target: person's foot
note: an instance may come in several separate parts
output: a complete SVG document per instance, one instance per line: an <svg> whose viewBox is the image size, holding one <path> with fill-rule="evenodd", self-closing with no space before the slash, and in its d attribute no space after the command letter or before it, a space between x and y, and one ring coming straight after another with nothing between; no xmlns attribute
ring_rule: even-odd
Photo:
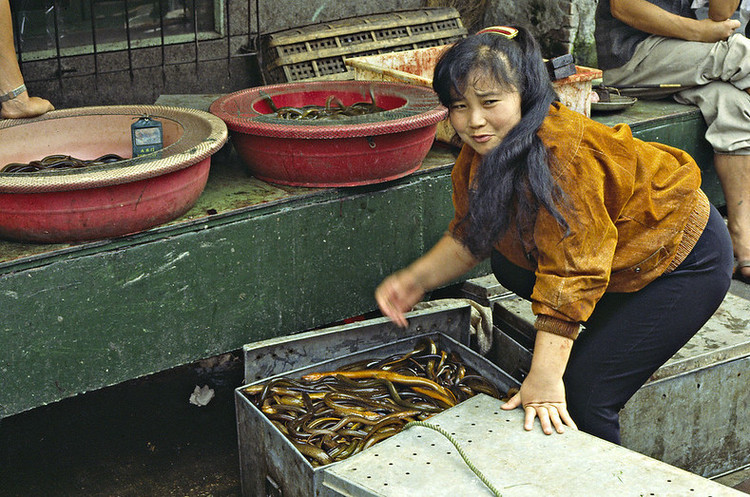
<svg viewBox="0 0 750 497"><path fill-rule="evenodd" d="M730 234L733 241L733 246L735 257L735 261L734 278L750 284L750 243L743 243L744 238L740 235L738 227L733 223L728 223Z"/></svg>
<svg viewBox="0 0 750 497"><path fill-rule="evenodd" d="M30 118L39 116L49 111L54 110L54 106L47 100L39 97L29 97L27 92L13 99L3 102L0 112L0 117L4 119Z"/></svg>
<svg viewBox="0 0 750 497"><path fill-rule="evenodd" d="M738 260L735 267L734 278L744 282L750 284L750 260Z"/></svg>
<svg viewBox="0 0 750 497"><path fill-rule="evenodd" d="M727 217L727 225L732 241L733 249L736 261L741 262L735 268L735 277L750 281L750 267L742 263L750 260L750 155L736 155L715 153L714 158L714 168L720 180L726 201Z"/></svg>

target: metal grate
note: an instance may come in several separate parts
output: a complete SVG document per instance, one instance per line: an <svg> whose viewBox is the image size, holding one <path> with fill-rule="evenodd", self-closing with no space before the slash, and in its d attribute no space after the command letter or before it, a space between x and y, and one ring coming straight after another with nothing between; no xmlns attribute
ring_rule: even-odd
<svg viewBox="0 0 750 497"><path fill-rule="evenodd" d="M55 80L86 76L128 72L132 75L135 69L166 68L170 66L225 60L229 69L230 58L256 55L260 30L258 15L251 15L259 11L259 0L247 0L247 17L233 14L230 5L237 6L230 0L83 0L76 3L63 0L36 1L37 9L31 9L27 6L36 2L25 1L13 5L12 13L17 56L23 71L24 65L42 61L52 61L56 69L53 75L41 75L24 71L27 83ZM225 44L226 52L201 50L200 46L203 41ZM110 61L119 54L125 54L127 61L125 69L118 63L114 69ZM74 7L76 15L75 30L66 15ZM180 56L171 56L168 52L173 46ZM207 17L214 22L208 30L205 26ZM81 57L91 57L94 62L80 62ZM183 29L175 29L176 17ZM152 56L155 50L161 57ZM144 18L149 24L144 29ZM231 49L240 45L241 50Z"/></svg>
<svg viewBox="0 0 750 497"><path fill-rule="evenodd" d="M338 46L337 39L335 38L327 38L322 40L317 41L313 41L309 43L310 50L314 51L327 49L334 48Z"/></svg>
<svg viewBox="0 0 750 497"><path fill-rule="evenodd" d="M339 73L346 71L346 66L342 67L343 61L341 58L331 58L321 59L316 62L319 74L323 75Z"/></svg>
<svg viewBox="0 0 750 497"><path fill-rule="evenodd" d="M282 53L285 55L291 55L299 53L304 53L307 51L307 47L304 41L303 43L299 43L286 46L282 48Z"/></svg>

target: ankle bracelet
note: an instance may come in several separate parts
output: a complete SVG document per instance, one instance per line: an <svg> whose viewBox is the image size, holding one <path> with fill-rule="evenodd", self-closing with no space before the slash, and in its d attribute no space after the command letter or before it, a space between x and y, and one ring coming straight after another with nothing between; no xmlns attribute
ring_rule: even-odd
<svg viewBox="0 0 750 497"><path fill-rule="evenodd" d="M3 102L15 99L16 98L27 90L27 89L24 83L15 89L3 95L0 95L0 103Z"/></svg>

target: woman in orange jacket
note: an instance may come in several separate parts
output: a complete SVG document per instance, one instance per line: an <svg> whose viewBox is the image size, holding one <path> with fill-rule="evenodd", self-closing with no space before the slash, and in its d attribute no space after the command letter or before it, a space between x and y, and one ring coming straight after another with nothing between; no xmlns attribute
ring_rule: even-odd
<svg viewBox="0 0 750 497"><path fill-rule="evenodd" d="M524 427L529 431L538 417L544 433L563 432L567 425L619 444L619 411L645 381L695 334L718 308L730 285L733 262L731 241L724 221L700 188L700 171L693 158L679 149L635 139L626 124L610 128L564 107L557 99L536 41L526 30L497 26L458 42L442 56L435 69L433 87L450 113L451 122L464 144L452 172L455 215L445 236L421 258L385 279L374 293L381 311L402 327L406 325L404 314L429 291L452 281L488 257L500 284L531 301L537 331L531 367L518 393L503 406L506 410L522 406L525 411Z"/></svg>

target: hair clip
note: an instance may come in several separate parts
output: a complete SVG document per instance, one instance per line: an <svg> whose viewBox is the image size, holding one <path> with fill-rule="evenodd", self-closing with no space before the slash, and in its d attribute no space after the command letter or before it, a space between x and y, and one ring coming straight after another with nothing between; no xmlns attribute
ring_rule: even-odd
<svg viewBox="0 0 750 497"><path fill-rule="evenodd" d="M498 34L508 39L512 39L517 36L518 30L515 28L507 26L492 26L480 30L475 34L480 34L489 33Z"/></svg>

